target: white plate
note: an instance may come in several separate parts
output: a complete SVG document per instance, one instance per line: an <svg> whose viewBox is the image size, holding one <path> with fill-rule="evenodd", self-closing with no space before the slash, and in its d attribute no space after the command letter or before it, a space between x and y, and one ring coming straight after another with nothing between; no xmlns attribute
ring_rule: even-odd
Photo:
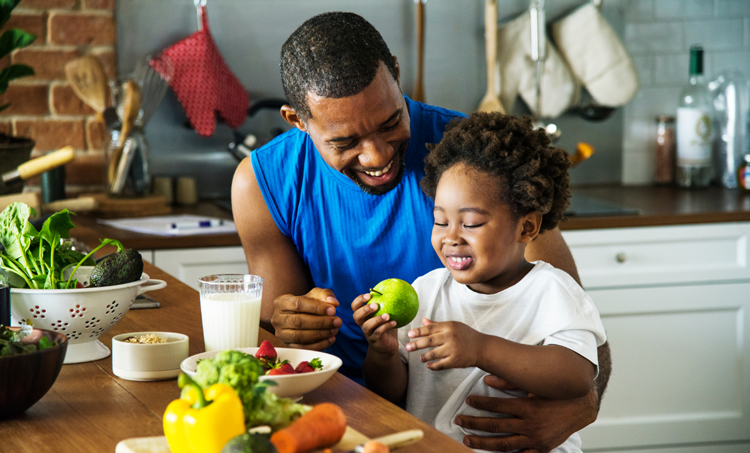
<svg viewBox="0 0 750 453"><path fill-rule="evenodd" d="M317 388L330 378L339 368L342 364L342 360L333 355L318 351L287 348L276 348L280 360L288 360L294 368L302 361L309 361L315 358L320 358L322 365L322 369L314 372L298 374L267 376L261 376L259 381L272 380L276 382L278 386L269 386L268 391L275 393L280 397L293 398L301 396ZM197 362L201 359L213 358L219 351L211 351L190 356L182 362L180 367L183 372L192 377L196 374ZM257 352L258 348L237 348L236 350L253 355Z"/></svg>

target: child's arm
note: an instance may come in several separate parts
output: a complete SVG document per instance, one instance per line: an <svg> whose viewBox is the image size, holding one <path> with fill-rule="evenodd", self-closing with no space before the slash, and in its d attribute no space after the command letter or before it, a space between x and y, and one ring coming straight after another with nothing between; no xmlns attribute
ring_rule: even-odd
<svg viewBox="0 0 750 453"><path fill-rule="evenodd" d="M368 318L380 308L375 304L368 305L367 303L371 297L369 293L357 297L352 303L353 317L356 323L361 327L369 345L362 371L367 388L384 398L396 404L403 402L406 395L408 380L408 367L401 359L398 350L399 346L395 321L390 321L389 315L383 315L376 318Z"/></svg>
<svg viewBox="0 0 750 453"><path fill-rule="evenodd" d="M577 398L588 394L592 388L595 375L595 365L578 354L564 347L555 345L541 346L519 344L499 337L483 334L462 323L456 322L433 323L425 318L422 326L409 332L409 337L416 340L406 345L407 350L412 351L432 347L433 349L423 354L422 359L431 370L476 366L530 393L549 398L566 399Z"/></svg>

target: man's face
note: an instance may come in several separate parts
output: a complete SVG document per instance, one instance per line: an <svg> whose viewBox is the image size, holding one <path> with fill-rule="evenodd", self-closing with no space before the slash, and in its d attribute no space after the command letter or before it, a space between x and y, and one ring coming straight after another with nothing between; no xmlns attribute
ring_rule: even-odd
<svg viewBox="0 0 750 453"><path fill-rule="evenodd" d="M381 195L394 188L401 180L404 170L404 160L410 137L410 119L408 109L398 84L382 61L377 75L371 84L361 92L353 96L337 99L323 97L310 93L307 98L312 117L299 128L308 132L321 156L328 165L347 176L368 194Z"/></svg>

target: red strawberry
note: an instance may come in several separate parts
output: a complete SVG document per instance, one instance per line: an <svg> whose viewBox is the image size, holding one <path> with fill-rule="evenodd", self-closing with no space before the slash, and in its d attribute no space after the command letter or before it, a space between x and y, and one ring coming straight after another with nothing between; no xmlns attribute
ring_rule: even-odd
<svg viewBox="0 0 750 453"><path fill-rule="evenodd" d="M322 362L318 357L310 361L303 361L299 363L295 369L295 373L303 373L312 372L318 370L322 368Z"/></svg>
<svg viewBox="0 0 750 453"><path fill-rule="evenodd" d="M296 372L288 361L285 361L277 365L277 367L270 370L265 374L269 375L277 375L296 374Z"/></svg>
<svg viewBox="0 0 750 453"><path fill-rule="evenodd" d="M258 350L255 355L256 358L263 360L267 360L271 362L275 362L278 356L278 355L275 349L272 345L268 340L264 340L261 344Z"/></svg>

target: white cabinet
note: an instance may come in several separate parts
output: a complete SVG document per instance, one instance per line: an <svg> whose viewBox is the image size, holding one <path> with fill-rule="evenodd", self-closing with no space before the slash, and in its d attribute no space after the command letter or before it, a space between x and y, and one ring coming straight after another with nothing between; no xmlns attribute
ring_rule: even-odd
<svg viewBox="0 0 750 453"><path fill-rule="evenodd" d="M142 255L151 257L152 263L184 283L198 290L198 281L201 277L214 274L248 274L248 267L242 247L235 247L220 247L162 250L155 250L150 255L148 251L141 251Z"/></svg>
<svg viewBox="0 0 750 453"><path fill-rule="evenodd" d="M610 450L645 453L708 452L737 453L750 451L750 252L749 248L750 222L703 225L567 231L563 233L576 261L583 284L600 311L612 350L613 371L597 422L581 431L584 450L590 452Z"/></svg>

